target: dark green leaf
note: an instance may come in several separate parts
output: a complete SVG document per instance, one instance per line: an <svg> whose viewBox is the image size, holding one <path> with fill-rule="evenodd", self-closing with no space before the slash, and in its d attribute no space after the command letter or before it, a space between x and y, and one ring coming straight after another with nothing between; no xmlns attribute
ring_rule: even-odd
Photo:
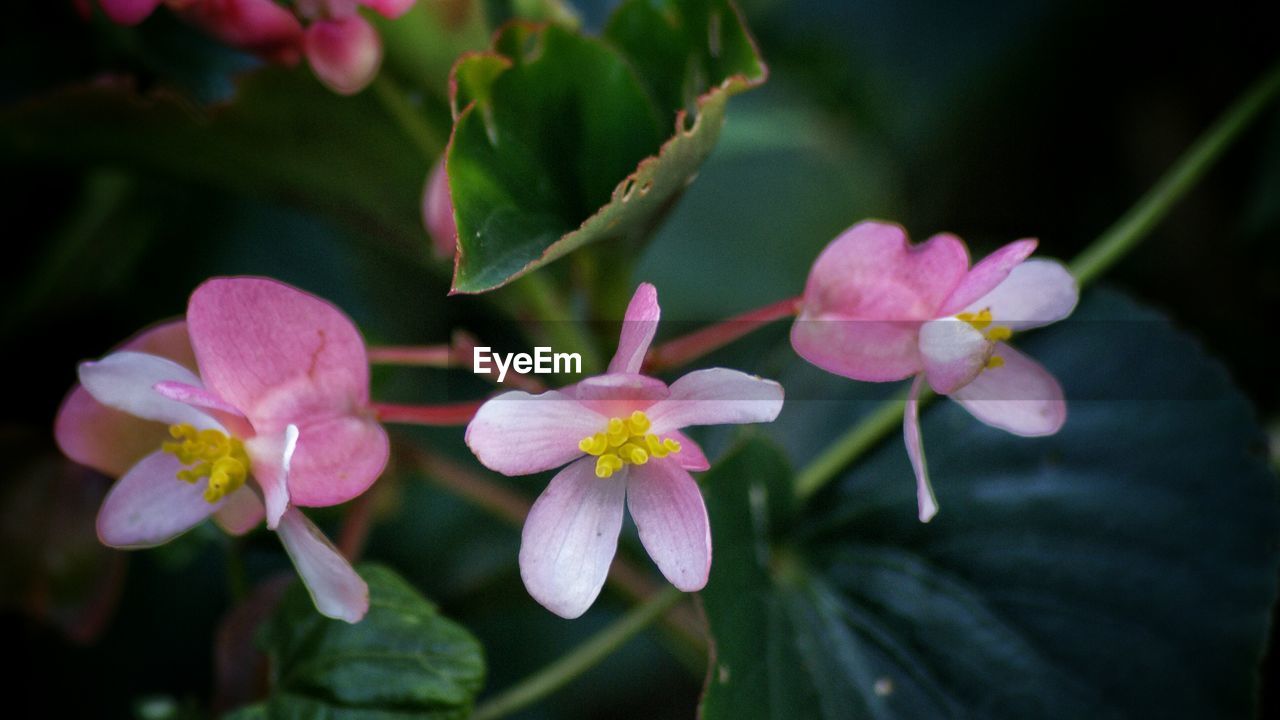
<svg viewBox="0 0 1280 720"><path fill-rule="evenodd" d="M293 586L262 633L272 666L272 692L266 703L238 712L236 718L378 720L394 718L446 719L467 717L483 682L485 669L481 646L466 630L438 614L435 607L395 573L383 566L363 565L359 571L370 586L370 612L360 623L352 624L325 618L316 613L310 598L300 583Z"/></svg>
<svg viewBox="0 0 1280 720"><path fill-rule="evenodd" d="M1255 711L1259 662L1276 593L1280 515L1276 481L1258 452L1260 433L1250 410L1219 365L1157 315L1113 294L1095 290L1071 322L1027 338L1023 345L1061 378L1071 404L1071 418L1058 436L1023 439L981 425L953 403L941 402L924 412L924 434L942 513L930 525L916 522L913 478L897 434L792 518L786 509L789 474L778 452L761 444L748 445L717 466L706 481L716 558L704 600L718 650L703 706L705 718L1146 718L1248 717ZM808 425L807 437L778 432L802 461L842 426L829 420ZM789 399L792 414L845 413L826 401Z"/></svg>
<svg viewBox="0 0 1280 720"><path fill-rule="evenodd" d="M716 143L729 97L764 81L765 69L729 0L629 0L618 9L603 40L584 37L558 25L509 24L495 39L492 52L464 58L456 68L455 130L448 154L448 169L460 241L453 288L461 293L486 291L596 240L635 241L645 238L696 174Z"/></svg>

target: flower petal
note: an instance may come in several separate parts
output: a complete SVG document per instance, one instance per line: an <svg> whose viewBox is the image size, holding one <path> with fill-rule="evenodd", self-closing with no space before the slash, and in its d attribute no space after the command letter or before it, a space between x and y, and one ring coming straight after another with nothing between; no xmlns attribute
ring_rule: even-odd
<svg viewBox="0 0 1280 720"><path fill-rule="evenodd" d="M709 522L704 502L698 486L688 472L675 463L664 460L656 460L630 469L627 486L627 504L638 529L642 544L669 582L684 592L693 592L701 589L707 582L711 561L711 539Z"/></svg>
<svg viewBox="0 0 1280 720"><path fill-rule="evenodd" d="M944 233L912 247L904 230L896 225L871 221L855 225L827 246L813 266L806 285L800 316L792 328L791 339L796 352L813 364L835 374L867 381L901 380L921 370L914 336L921 322L935 318L942 303L962 279L968 268L967 250L958 238Z"/></svg>
<svg viewBox="0 0 1280 720"><path fill-rule="evenodd" d="M112 22L122 25L135 25L143 21L161 4L162 0L100 0L100 4L104 13Z"/></svg>
<svg viewBox="0 0 1280 720"><path fill-rule="evenodd" d="M985 370L970 383L952 393L950 397L984 423L1020 436L1041 436L1055 434L1066 420L1066 405L1062 388L1053 376L1040 364L1008 345L1001 343L996 346L993 357L999 357L1005 362L1001 366Z"/></svg>
<svg viewBox="0 0 1280 720"><path fill-rule="evenodd" d="M391 19L395 19L399 17L409 10L413 5L416 0L360 0L362 4L372 9L385 17Z"/></svg>
<svg viewBox="0 0 1280 720"><path fill-rule="evenodd" d="M433 249L438 258L453 258L457 248L457 230L448 182L444 155L442 154L430 174L422 199L422 213L424 226L431 236Z"/></svg>
<svg viewBox="0 0 1280 720"><path fill-rule="evenodd" d="M783 387L776 382L734 370L719 368L710 368L689 373L672 383L670 397L653 405L646 412L651 422L651 432L660 434L694 425L735 424L769 422L775 419L781 409L783 401Z"/></svg>
<svg viewBox="0 0 1280 720"><path fill-rule="evenodd" d="M353 414L368 404L369 376L364 342L354 324L332 304L277 281L258 278L217 278L204 282L191 296L187 317L192 343L206 387L244 413L259 432L275 433L289 423L304 425L308 415L328 416Z"/></svg>
<svg viewBox="0 0 1280 720"><path fill-rule="evenodd" d="M108 494L99 512L97 523L98 537L105 545L121 548L140 548L160 545L196 526L220 507L220 503L209 503L203 497L205 486L204 482L188 483L178 479L176 474L184 467L174 455L155 451L144 458L117 481Z"/></svg>
<svg viewBox="0 0 1280 720"><path fill-rule="evenodd" d="M919 418L919 397L923 383L923 377L917 377L912 384L904 411L904 438L907 451L916 478L917 490L918 514L920 522L929 522L939 510L929 477Z"/></svg>
<svg viewBox="0 0 1280 720"><path fill-rule="evenodd" d="M658 302L656 288L650 283L641 283L630 301L624 316L617 350L608 367L608 373L638 373L656 332L660 317L660 308Z"/></svg>
<svg viewBox="0 0 1280 720"><path fill-rule="evenodd" d="M689 471L704 471L710 468L709 461L700 445L683 433L675 430L664 432L663 436L676 440L681 446L681 450L672 456L680 466Z"/></svg>
<svg viewBox="0 0 1280 720"><path fill-rule="evenodd" d="M990 254L972 268L968 272L944 303L940 315L950 315L961 311L996 287L1008 277L1010 271L1028 258L1038 245L1038 241L1034 239L1023 239L1008 244Z"/></svg>
<svg viewBox="0 0 1280 720"><path fill-rule="evenodd" d="M268 529L276 529L290 502L290 479L291 464L299 439L299 428L290 424L282 432L272 435L259 435L245 442L245 448L251 460L253 475L262 491Z"/></svg>
<svg viewBox="0 0 1280 720"><path fill-rule="evenodd" d="M369 607L369 593L367 585L346 560L313 523L295 508L290 508L280 519L277 532L286 551L293 562L317 609L324 616L353 623L363 618Z"/></svg>
<svg viewBox="0 0 1280 720"><path fill-rule="evenodd" d="M925 323L921 328L919 344L926 376L931 387L940 394L948 394L973 380L983 369L995 344L970 323L949 317Z"/></svg>
<svg viewBox="0 0 1280 720"><path fill-rule="evenodd" d="M465 436L466 443L483 465L494 471L508 475L530 474L556 468L584 454L578 447L580 440L603 430L608 419L561 392L550 391L535 395L520 391L511 391L493 398L483 404L467 428Z"/></svg>
<svg viewBox="0 0 1280 720"><path fill-rule="evenodd" d="M385 429L372 418L340 417L325 421L301 426L297 448L293 456L288 479L290 501L299 506L320 507L340 504L360 495L374 483L384 470L389 456L389 440Z"/></svg>
<svg viewBox="0 0 1280 720"><path fill-rule="evenodd" d="M202 29L225 44L254 53L271 61L291 64L297 62L302 34L302 27L292 10L271 0L203 0L199 2L174 3L174 10L188 22Z"/></svg>
<svg viewBox="0 0 1280 720"><path fill-rule="evenodd" d="M62 403L55 421L55 437L58 445L65 455L71 459L113 477L120 477L144 457L154 451L168 438L166 425L143 419L101 404L77 383ZM184 322L177 321L148 328L122 344L119 349L137 351L170 359L194 372L195 364Z"/></svg>
<svg viewBox="0 0 1280 720"><path fill-rule="evenodd" d="M190 424L199 429L222 429L221 425L208 415L184 403L167 398L154 390L154 386L165 381L176 381L199 388L201 382L191 371L170 360L153 355L131 351L121 351L108 355L101 360L81 363L79 373L81 384L95 400L104 405L141 418L167 424Z"/></svg>
<svg viewBox="0 0 1280 720"><path fill-rule="evenodd" d="M1042 259L1032 259L1024 262L1013 269L1005 280L988 293L968 306L972 310L990 309L996 324L1009 327L1016 331L1043 326L1068 317L1077 305L1079 295L1078 284L1067 268L1057 261Z"/></svg>
<svg viewBox="0 0 1280 720"><path fill-rule="evenodd" d="M247 533L262 523L265 517L265 508L262 501L248 484L227 496L220 507L214 515L214 520L222 530L231 535L239 536Z"/></svg>
<svg viewBox="0 0 1280 720"><path fill-rule="evenodd" d="M254 433L254 429L247 418L236 408L206 389L176 381L163 381L155 385L153 389L162 396L191 406L211 416L237 437L251 437Z"/></svg>
<svg viewBox="0 0 1280 720"><path fill-rule="evenodd" d="M636 410L646 410L655 403L669 397L670 393L667 385L658 379L632 373L610 373L587 378L572 386L560 390L576 399L585 406L607 418L624 417Z"/></svg>
<svg viewBox="0 0 1280 720"><path fill-rule="evenodd" d="M364 89L373 79L381 66L383 51L381 38L369 22L359 15L313 22L304 32L303 49L317 78L333 92L344 95L354 94Z"/></svg>
<svg viewBox="0 0 1280 720"><path fill-rule="evenodd" d="M600 592L615 552L623 518L627 472L620 472L609 478L596 478L593 458L583 458L571 464L556 475L534 504L528 515L523 529L519 560L522 578L530 596L559 616L569 619L578 617L588 609Z"/></svg>

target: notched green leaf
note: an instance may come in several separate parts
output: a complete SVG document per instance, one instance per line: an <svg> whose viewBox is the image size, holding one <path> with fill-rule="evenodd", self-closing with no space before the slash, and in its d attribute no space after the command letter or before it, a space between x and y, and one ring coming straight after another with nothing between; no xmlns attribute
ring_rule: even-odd
<svg viewBox="0 0 1280 720"><path fill-rule="evenodd" d="M488 291L591 242L638 242L647 236L693 178L716 144L729 97L764 82L767 72L735 7L727 0L628 0L616 11L603 38L587 38L559 25L509 24L495 36L491 52L463 57L454 68L453 90L456 118L447 163L459 239L453 291L469 293Z"/></svg>
<svg viewBox="0 0 1280 720"><path fill-rule="evenodd" d="M438 720L469 717L476 696L484 683L485 665L480 643L462 627L439 615L435 607L392 570L376 565L362 565L359 571L370 587L370 610L362 622L351 624L319 616L301 583L293 585L261 635L271 660L272 690L268 700L238 713L236 718L378 720L409 717Z"/></svg>

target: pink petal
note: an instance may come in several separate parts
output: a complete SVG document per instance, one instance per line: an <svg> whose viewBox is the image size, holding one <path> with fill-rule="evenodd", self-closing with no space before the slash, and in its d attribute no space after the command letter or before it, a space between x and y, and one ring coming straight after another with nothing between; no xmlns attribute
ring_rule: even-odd
<svg viewBox="0 0 1280 720"><path fill-rule="evenodd" d="M645 410L655 403L668 397L670 392L666 384L660 380L637 374L623 373L612 373L584 379L575 385L561 391L570 395L588 408L606 417L626 417L636 410Z"/></svg>
<svg viewBox="0 0 1280 720"><path fill-rule="evenodd" d="M675 463L664 460L655 460L643 465L630 468L627 487L627 505L638 528L641 542L669 582L684 592L693 592L701 589L707 582L711 561L711 539L709 522L704 502L698 487L688 472Z"/></svg>
<svg viewBox="0 0 1280 720"><path fill-rule="evenodd" d="M163 381L155 385L153 390L164 397L189 405L211 416L238 438L251 437L254 433L254 429L245 416L236 408L204 388L176 381Z"/></svg>
<svg viewBox="0 0 1280 720"><path fill-rule="evenodd" d="M249 485L245 485L225 498L221 506L214 515L214 520L224 532L236 536L246 534L262 523L265 517L265 509L262 501Z"/></svg>
<svg viewBox="0 0 1280 720"><path fill-rule="evenodd" d="M1024 262L1013 269L1005 280L988 293L968 306L973 312L989 308L996 324L1009 327L1014 330L1023 330L1043 326L1068 317L1078 302L1078 285L1068 269L1056 260L1035 259Z"/></svg>
<svg viewBox="0 0 1280 720"><path fill-rule="evenodd" d="M340 504L360 495L368 489L385 469L389 454L389 440L385 429L372 418L339 417L301 426L297 448L293 456L288 480L290 501L299 506L320 507Z"/></svg>
<svg viewBox="0 0 1280 720"><path fill-rule="evenodd" d="M292 63L297 61L302 40L302 27L292 12L270 0L202 0L184 4L176 11L185 19L228 45L252 52L272 61Z"/></svg>
<svg viewBox="0 0 1280 720"><path fill-rule="evenodd" d="M919 397L923 383L923 378L917 377L912 384L904 411L904 438L906 447L916 479L919 521L928 523L939 510L929 478L919 418Z"/></svg>
<svg viewBox="0 0 1280 720"><path fill-rule="evenodd" d="M944 234L912 247L904 230L898 225L869 221L855 225L827 246L815 262L806 284L800 316L792 329L791 338L794 349L809 362L835 374L866 381L893 381L910 376L920 371L915 335L921 322L935 318L939 307L964 276L968 266L967 250L958 238Z"/></svg>
<svg viewBox="0 0 1280 720"><path fill-rule="evenodd" d="M187 369L170 360L156 356L132 351L120 351L107 356L101 360L82 363L79 367L80 384L98 403L135 416L169 425L178 424L190 424L200 429L209 428L221 429L220 425L207 414L184 403L167 398L154 390L156 385L166 381L175 381L198 387L201 381Z"/></svg>
<svg viewBox="0 0 1280 720"><path fill-rule="evenodd" d="M304 52L318 79L331 90L342 95L354 94L365 88L378 72L382 59L382 47L381 40L375 29L360 15L352 15L344 18L318 21L306 29L303 44Z"/></svg>
<svg viewBox="0 0 1280 720"><path fill-rule="evenodd" d="M138 24L145 19L161 4L162 0L100 0L101 7L109 19L118 24L130 26Z"/></svg>
<svg viewBox="0 0 1280 720"><path fill-rule="evenodd" d="M919 346L926 376L932 388L939 393L948 394L971 381L982 371L995 344L969 323L950 317L925 323L921 328Z"/></svg>
<svg viewBox="0 0 1280 720"><path fill-rule="evenodd" d="M1023 436L1041 436L1055 434L1066 420L1066 405L1062 389L1054 377L1040 364L1008 345L1001 343L996 346L993 357L1000 357L1005 362L1002 366L986 370L967 385L949 395L978 419L986 424Z"/></svg>
<svg viewBox="0 0 1280 720"><path fill-rule="evenodd" d="M589 409L561 392L549 391L535 396L522 391L511 391L493 398L482 405L466 430L465 441L481 463L490 469L506 475L525 475L558 467L583 455L578 445L582 439L603 430L609 419Z"/></svg>
<svg viewBox="0 0 1280 720"><path fill-rule="evenodd" d="M552 612L567 619L577 618L588 609L600 592L615 552L622 523L627 481L625 471L605 479L595 477L593 458L583 458L566 467L557 474L531 508L523 528L519 560L522 579L531 596Z"/></svg>
<svg viewBox="0 0 1280 720"><path fill-rule="evenodd" d="M78 383L64 400L55 420L55 439L66 457L113 477L121 476L140 460L158 448L162 442L168 439L166 426L161 423L142 419L99 403ZM121 345L119 349L137 351L170 359L194 372L195 362L187 335L184 321L163 324L144 330Z"/></svg>
<svg viewBox="0 0 1280 720"><path fill-rule="evenodd" d="M259 278L219 278L207 281L192 293L187 315L191 339L206 387L246 414L259 433L275 433L289 424L305 425L309 417L326 418L360 413L368 404L368 364L363 341L354 324L332 304L277 281Z"/></svg>
<svg viewBox="0 0 1280 720"><path fill-rule="evenodd" d="M416 0L361 0L362 4L374 10L385 17L391 19L395 19L401 16L409 10L413 5Z"/></svg>
<svg viewBox="0 0 1280 720"><path fill-rule="evenodd" d="M608 367L608 373L638 373L656 332L660 317L660 309L657 298L656 288L650 283L641 283L631 299L624 316L617 350Z"/></svg>
<svg viewBox="0 0 1280 720"><path fill-rule="evenodd" d="M672 383L670 397L657 403L646 411L651 423L651 432L661 434L692 425L738 424L774 421L783 404L783 387L777 383L738 371L721 368L710 368L689 373Z"/></svg>
<svg viewBox="0 0 1280 720"><path fill-rule="evenodd" d="M424 226L431 236L436 255L441 258L454 258L457 246L457 231L445 165L445 159L443 154L432 170L423 195L422 210Z"/></svg>
<svg viewBox="0 0 1280 720"><path fill-rule="evenodd" d="M177 478L177 473L185 467L171 453L155 452L143 459L120 478L110 490L99 512L97 523L98 536L105 545L122 548L139 548L160 545L194 527L219 508L220 504L211 504L204 499L205 483L187 483Z"/></svg>
<svg viewBox="0 0 1280 720"><path fill-rule="evenodd" d="M251 460L253 476L262 490L266 521L269 529L275 529L290 502L291 464L299 439L299 428L290 424L281 433L269 435L259 435L245 442L245 448Z"/></svg>
<svg viewBox="0 0 1280 720"><path fill-rule="evenodd" d="M676 440L681 446L681 451L669 457L674 458L680 466L687 470L694 471L704 471L710 468L709 461L700 445L683 433L676 431L665 431L662 436Z"/></svg>
<svg viewBox="0 0 1280 720"><path fill-rule="evenodd" d="M284 547L293 562L317 609L324 616L353 623L362 619L368 610L369 594L367 585L351 566L314 524L296 509L291 508L281 517L277 532Z"/></svg>
<svg viewBox="0 0 1280 720"><path fill-rule="evenodd" d="M973 267L965 276L944 303L940 315L949 315L959 312L1000 284L1009 275L1010 271L1024 261L1036 248L1038 241L1034 239L1024 239L1007 244L989 255Z"/></svg>

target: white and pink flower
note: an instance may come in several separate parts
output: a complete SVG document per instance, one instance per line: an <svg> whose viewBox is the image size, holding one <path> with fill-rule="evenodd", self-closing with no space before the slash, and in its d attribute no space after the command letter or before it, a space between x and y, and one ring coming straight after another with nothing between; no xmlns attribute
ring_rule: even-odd
<svg viewBox="0 0 1280 720"><path fill-rule="evenodd" d="M700 447L680 431L689 426L773 421L781 409L784 391L778 383L733 370L718 368L690 372L670 385L639 373L660 317L655 287L642 283L627 308L618 348L605 373L559 390L533 395L520 391L506 392L485 403L467 428L466 442L484 466L506 475L526 475L564 466L536 501L525 522L519 558L522 579L531 595L549 610L565 618L577 618L589 608L601 590L616 549L626 505L637 526L641 542L668 581L685 593L700 590L707 581L711 560L710 526L701 493L689 470L708 470L709 464Z"/></svg>
<svg viewBox="0 0 1280 720"><path fill-rule="evenodd" d="M918 399L925 381L936 392L951 397L982 422L1024 437L1056 434L1066 420L1066 404L1061 386L1047 370L1006 343L1015 332L1045 325L1068 317L1078 301L1078 287L1069 270L1055 260L1029 259L1038 242L1028 239L1009 243L970 268L968 250L955 235L941 234L913 246L901 226L868 220L853 227L829 244L815 262L806 284L801 311L790 335L794 349L806 360L830 372L861 381L883 382L915 377L904 414L904 438L916 477L920 520L929 521L938 509L929 479L918 418Z"/></svg>

